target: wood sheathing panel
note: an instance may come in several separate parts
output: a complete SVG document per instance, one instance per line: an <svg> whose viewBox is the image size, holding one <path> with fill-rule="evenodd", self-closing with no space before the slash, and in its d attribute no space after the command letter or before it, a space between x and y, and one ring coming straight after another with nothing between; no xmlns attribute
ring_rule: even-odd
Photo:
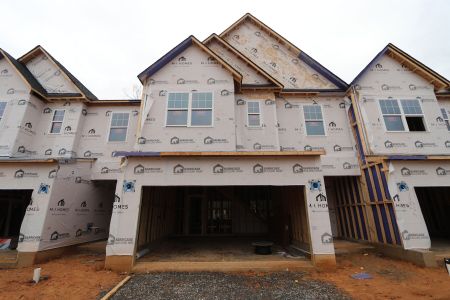
<svg viewBox="0 0 450 300"><path fill-rule="evenodd" d="M175 213L175 201L176 189L165 187L143 187L138 234L138 249L145 248L148 244L164 238L173 232Z"/></svg>

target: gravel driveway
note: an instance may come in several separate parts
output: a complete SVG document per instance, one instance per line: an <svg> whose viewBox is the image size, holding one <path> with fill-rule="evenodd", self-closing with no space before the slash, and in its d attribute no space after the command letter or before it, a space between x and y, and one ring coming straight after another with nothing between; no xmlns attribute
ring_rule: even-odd
<svg viewBox="0 0 450 300"><path fill-rule="evenodd" d="M331 284L319 281L304 279L304 273L296 272L261 273L251 275L245 274L215 273L206 272L188 273L155 273L135 275L111 298L116 300L121 299L349 299L351 298Z"/></svg>

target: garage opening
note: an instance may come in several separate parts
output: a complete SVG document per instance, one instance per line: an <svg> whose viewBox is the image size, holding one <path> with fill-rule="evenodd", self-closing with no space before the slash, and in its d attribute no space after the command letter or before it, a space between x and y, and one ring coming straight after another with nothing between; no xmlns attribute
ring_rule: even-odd
<svg viewBox="0 0 450 300"><path fill-rule="evenodd" d="M450 249L450 187L415 187L415 190L420 206L431 240L432 248L445 248Z"/></svg>
<svg viewBox="0 0 450 300"><path fill-rule="evenodd" d="M32 190L0 190L0 249L5 250L13 250L17 248L18 240L20 232L20 228L25 215L26 209L31 200Z"/></svg>
<svg viewBox="0 0 450 300"><path fill-rule="evenodd" d="M140 261L215 261L257 260L278 258L283 259L303 259L310 251L310 239L303 186L213 186L209 187L143 187L138 234L138 257L142 257ZM254 247L257 242L273 243L271 255L254 255Z"/></svg>

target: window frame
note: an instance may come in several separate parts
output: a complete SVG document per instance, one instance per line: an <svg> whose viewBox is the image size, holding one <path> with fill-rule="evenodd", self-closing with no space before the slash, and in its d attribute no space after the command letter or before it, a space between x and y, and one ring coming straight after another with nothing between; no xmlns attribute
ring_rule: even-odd
<svg viewBox="0 0 450 300"><path fill-rule="evenodd" d="M444 122L445 125L446 123L447 131L449 131L450 133L450 112L444 107L440 107L440 111ZM445 116L444 114L445 112Z"/></svg>
<svg viewBox="0 0 450 300"><path fill-rule="evenodd" d="M418 99L405 98L401 99L397 99L400 100L401 111L402 111L404 118L404 122L406 125L405 129L406 127L408 130L408 132L428 132L428 128L424 112L421 101ZM402 100L406 100L406 101L410 100L414 100L418 102L421 112L421 114L406 114L403 108ZM425 131L411 131L409 128L408 123L406 119L406 117L422 117L422 119Z"/></svg>
<svg viewBox="0 0 450 300"><path fill-rule="evenodd" d="M210 128L214 127L215 100L214 93L213 91L167 91L166 102L164 127L180 127L191 128L189 127L196 128ZM167 124L168 115L168 111L173 111L182 110L184 111L186 109L169 108L169 96L174 93L184 93L188 94L187 120L185 125L175 125ZM212 103L211 108L192 108L192 104L193 93L211 93L211 99ZM192 125L192 111L198 111L201 110L211 110L211 125Z"/></svg>
<svg viewBox="0 0 450 300"><path fill-rule="evenodd" d="M106 136L107 142L108 143L126 143L128 140L128 133L130 125L130 120L131 112L129 111L124 111L120 110L122 111L115 111L111 112L109 123L109 129ZM123 126L112 126L113 114L124 113L128 114L128 122L126 127L125 140L123 141L111 141L109 140L112 128L123 128Z"/></svg>
<svg viewBox="0 0 450 300"><path fill-rule="evenodd" d="M419 99L405 98L379 98L378 101L378 109L382 119L385 132L388 133L407 133L405 132L420 133L429 132L429 128L426 120L422 104ZM395 130L388 130L383 116L400 116L404 129L403 131ZM421 114L406 114L404 110L402 105L401 100L414 100L418 101L420 108L422 112ZM400 114L383 114L381 107L381 100L392 100L396 102L400 110ZM410 131L409 127L407 123L406 117L422 117L423 123L425 130L423 131Z"/></svg>
<svg viewBox="0 0 450 300"><path fill-rule="evenodd" d="M58 135L62 134L64 127L64 122L66 114L66 109L55 109L54 108L53 113L51 116L50 126L48 132L49 134L54 135ZM63 111L64 113L62 121L54 121L54 117L57 111ZM61 123L61 127L59 132L55 133L56 132L52 132L53 123Z"/></svg>
<svg viewBox="0 0 450 300"><path fill-rule="evenodd" d="M302 104L301 107L301 114L303 118L304 131L304 135L307 137L324 137L328 136L328 134L325 117L324 114L323 105L321 104ZM322 121L324 132L324 134L322 135L308 135L307 130L307 124L306 126L307 121ZM306 121L304 107L307 106L316 106L320 107L322 116L322 118L321 120L317 119L313 120L307 120Z"/></svg>
<svg viewBox="0 0 450 300"><path fill-rule="evenodd" d="M2 123L5 118L6 113L7 111L8 101L0 101L0 103L5 103L5 107L2 114L0 116L0 124Z"/></svg>
<svg viewBox="0 0 450 300"><path fill-rule="evenodd" d="M261 104L260 101L246 101L246 109L247 123L247 127L252 128L259 128L263 127L262 112ZM249 108L248 104L250 103L258 103L259 111L259 113L251 113L249 112ZM250 115L259 115L259 125L250 125L249 118Z"/></svg>

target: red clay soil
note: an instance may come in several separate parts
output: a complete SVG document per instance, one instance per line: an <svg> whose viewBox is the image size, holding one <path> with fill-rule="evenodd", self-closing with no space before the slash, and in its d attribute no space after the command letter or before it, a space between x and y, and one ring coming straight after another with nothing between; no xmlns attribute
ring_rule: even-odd
<svg viewBox="0 0 450 300"><path fill-rule="evenodd" d="M305 269L307 277L332 283L349 294L356 299L450 299L450 278L443 266L439 268L422 268L409 263L383 257L373 251L365 255L361 253L339 255L337 268L332 270ZM62 258L38 265L42 268L42 276L49 275L48 279L36 284L30 283L34 267L17 269L0 270L0 299L95 299L108 291L126 276L104 270L104 254L87 253L81 254L73 253ZM365 280L357 280L350 277L354 273L366 272L373 276L373 279ZM259 274L248 271L247 275L252 276Z"/></svg>
<svg viewBox="0 0 450 300"><path fill-rule="evenodd" d="M312 278L329 282L334 284L339 288L345 291L356 299L450 299L450 277L442 264L440 268L424 268L416 266L411 263L391 259L383 257L376 253L371 252L364 254L360 253L341 255L337 257L338 263L336 270L326 270L322 271L315 269L309 273ZM354 279L350 277L352 274L366 272L373 276L373 279L361 280Z"/></svg>
<svg viewBox="0 0 450 300"><path fill-rule="evenodd" d="M126 276L104 270L104 254L73 254L37 266L17 269L6 269L0 270L0 299L96 299L101 292L106 293ZM41 276L50 276L47 280L42 281L37 284L30 282L33 275L33 270L37 267L42 267Z"/></svg>

